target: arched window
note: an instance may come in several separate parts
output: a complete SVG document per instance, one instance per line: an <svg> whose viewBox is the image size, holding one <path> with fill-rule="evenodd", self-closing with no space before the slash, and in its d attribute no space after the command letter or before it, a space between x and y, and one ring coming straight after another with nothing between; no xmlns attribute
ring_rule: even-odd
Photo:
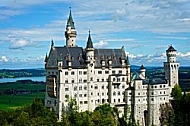
<svg viewBox="0 0 190 126"><path fill-rule="evenodd" d="M77 86L75 86L74 89L75 92L77 90Z"/></svg>
<svg viewBox="0 0 190 126"><path fill-rule="evenodd" d="M117 95L116 94L115 90L113 93L113 96Z"/></svg>
<svg viewBox="0 0 190 126"><path fill-rule="evenodd" d="M84 89L85 90L87 90L87 86L85 84Z"/></svg>
<svg viewBox="0 0 190 126"><path fill-rule="evenodd" d="M82 90L82 86L81 87L80 85L79 90Z"/></svg>

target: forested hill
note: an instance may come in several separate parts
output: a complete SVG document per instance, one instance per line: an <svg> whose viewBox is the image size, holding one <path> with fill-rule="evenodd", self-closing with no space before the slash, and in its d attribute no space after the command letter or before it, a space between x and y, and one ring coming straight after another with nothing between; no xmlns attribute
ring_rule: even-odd
<svg viewBox="0 0 190 126"><path fill-rule="evenodd" d="M25 77L32 77L45 76L45 69L41 68L39 69L17 69L13 70L9 69L1 69L0 72L0 78L10 78Z"/></svg>

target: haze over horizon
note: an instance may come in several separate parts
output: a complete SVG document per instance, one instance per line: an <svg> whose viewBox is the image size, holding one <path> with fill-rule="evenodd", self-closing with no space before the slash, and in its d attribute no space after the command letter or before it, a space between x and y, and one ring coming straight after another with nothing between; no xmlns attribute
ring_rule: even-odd
<svg viewBox="0 0 190 126"><path fill-rule="evenodd" d="M69 15L70 7L71 7L73 18L77 32L77 45L85 48L89 29L91 30L91 35L95 48L118 48L125 47L126 53L129 57L130 63L132 65L156 66L163 66L163 64L166 60L165 52L169 45L172 45L177 51L177 61L179 61L181 66L190 66L190 35L190 1L188 0L139 0L129 0L125 1L121 0L116 1L112 0L97 1L81 0L83 1L71 0L35 0L31 1L21 0L0 0L0 43L1 47L0 54L0 69L11 69L34 68L44 68L44 59L47 52L48 55L52 39L54 40L55 46L65 46L65 38L64 33L67 19Z"/></svg>

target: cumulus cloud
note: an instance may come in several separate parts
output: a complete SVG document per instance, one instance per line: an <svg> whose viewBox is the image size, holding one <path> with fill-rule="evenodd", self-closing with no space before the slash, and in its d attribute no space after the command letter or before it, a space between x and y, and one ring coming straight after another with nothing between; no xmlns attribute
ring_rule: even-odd
<svg viewBox="0 0 190 126"><path fill-rule="evenodd" d="M166 57L166 54L163 52L156 52L155 54L151 54L150 56L150 54L146 55L140 54L132 54L128 52L126 52L126 55L130 56L129 57L130 63L133 65L139 65L144 64L146 66L162 66L164 61L165 63L167 59ZM183 53L181 52L177 52L177 57L176 55L177 61L177 62L179 61L182 67L183 66L189 66L190 60L190 52Z"/></svg>
<svg viewBox="0 0 190 126"><path fill-rule="evenodd" d="M100 42L96 43L94 43L94 47L97 48L104 48L108 46L108 43L104 41L101 40Z"/></svg>
<svg viewBox="0 0 190 126"><path fill-rule="evenodd" d="M14 57L1 56L0 59L0 68L4 69L5 68L15 68L13 69L18 68L41 68L45 66L43 66L44 64L44 57L46 56L39 55L35 57L34 56L24 57L26 58L22 57L16 57L12 56Z"/></svg>
<svg viewBox="0 0 190 126"><path fill-rule="evenodd" d="M11 49L24 49L22 48L32 46L35 44L30 41L31 40L25 39L12 39L11 41L11 45L8 47Z"/></svg>
<svg viewBox="0 0 190 126"><path fill-rule="evenodd" d="M181 52L177 52L176 56L177 55L179 57L185 57L190 58L190 52L183 53Z"/></svg>
<svg viewBox="0 0 190 126"><path fill-rule="evenodd" d="M3 62L8 62L8 58L5 56L1 56L0 61Z"/></svg>

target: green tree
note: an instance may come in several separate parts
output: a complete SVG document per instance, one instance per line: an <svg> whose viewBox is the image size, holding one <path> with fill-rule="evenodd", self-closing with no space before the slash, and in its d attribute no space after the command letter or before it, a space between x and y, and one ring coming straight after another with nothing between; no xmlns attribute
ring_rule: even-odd
<svg viewBox="0 0 190 126"><path fill-rule="evenodd" d="M182 95L182 89L181 88L177 83L172 90L171 95L174 99L175 100L179 101L180 99L181 101Z"/></svg>

